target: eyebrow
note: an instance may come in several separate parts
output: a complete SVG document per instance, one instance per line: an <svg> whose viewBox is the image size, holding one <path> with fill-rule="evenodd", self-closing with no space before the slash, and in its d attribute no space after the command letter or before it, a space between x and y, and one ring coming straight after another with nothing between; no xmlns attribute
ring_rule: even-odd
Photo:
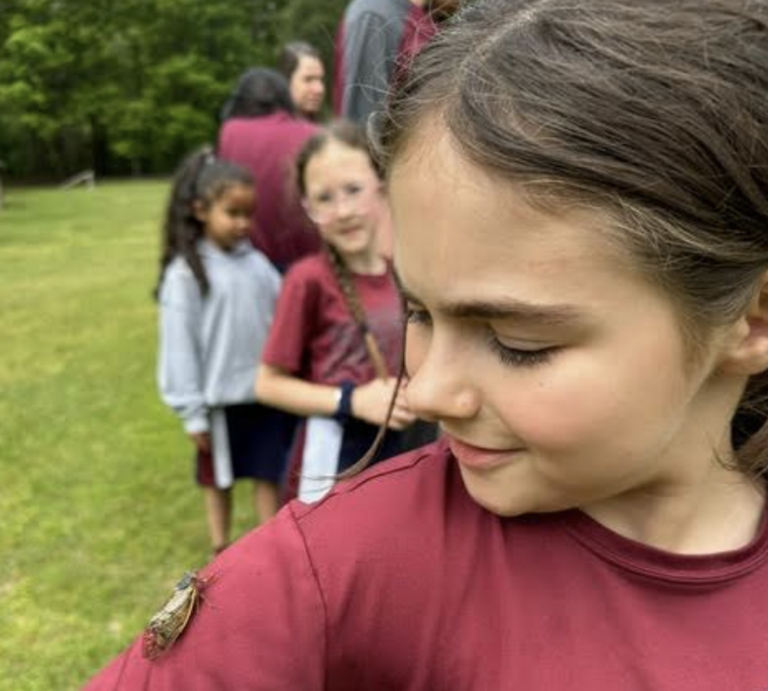
<svg viewBox="0 0 768 691"><path fill-rule="evenodd" d="M459 319L511 320L516 322L550 326L558 326L580 324L585 321L582 311L573 305L565 304L541 305L507 298L492 301L472 300L461 300L450 302L438 302L434 309L444 315ZM398 276L398 283L403 299L409 303L422 306L422 302L406 288Z"/></svg>

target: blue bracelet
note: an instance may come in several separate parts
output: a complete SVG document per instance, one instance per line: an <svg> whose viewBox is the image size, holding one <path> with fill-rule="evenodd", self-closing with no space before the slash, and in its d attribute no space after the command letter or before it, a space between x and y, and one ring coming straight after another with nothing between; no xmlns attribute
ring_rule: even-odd
<svg viewBox="0 0 768 691"><path fill-rule="evenodd" d="M333 416L334 419L343 424L351 417L352 409L352 394L355 388L355 384L350 381L343 381L340 385L340 394L337 408Z"/></svg>

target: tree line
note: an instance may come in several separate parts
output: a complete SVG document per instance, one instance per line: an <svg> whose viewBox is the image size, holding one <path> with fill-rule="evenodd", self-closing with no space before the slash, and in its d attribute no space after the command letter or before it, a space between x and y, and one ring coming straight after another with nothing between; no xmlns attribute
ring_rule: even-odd
<svg viewBox="0 0 768 691"><path fill-rule="evenodd" d="M99 0L1 0L0 5L0 155L6 179L61 179L84 169L93 169L100 175L152 174L169 172L186 152L203 142L216 140L219 110L240 74L251 66L274 66L282 43L291 40L308 40L322 51L329 74L332 66L333 36L347 0Z"/></svg>

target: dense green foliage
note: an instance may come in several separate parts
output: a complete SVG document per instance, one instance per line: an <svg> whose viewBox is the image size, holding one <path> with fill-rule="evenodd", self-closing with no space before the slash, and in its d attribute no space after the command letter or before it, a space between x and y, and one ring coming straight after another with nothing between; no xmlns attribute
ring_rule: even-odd
<svg viewBox="0 0 768 691"><path fill-rule="evenodd" d="M171 170L185 152L215 137L220 108L242 70L258 65L273 65L284 40L307 39L323 51L330 72L333 34L347 0L140 0L1 0L0 5L0 160L5 161L6 177L60 179L89 167L101 174L149 173Z"/></svg>
<svg viewBox="0 0 768 691"><path fill-rule="evenodd" d="M160 402L155 385L156 307L150 295L156 277L159 223L168 190L167 181L100 185L92 190L10 189L0 219L0 302L4 308L0 326L0 467L2 482L0 493L0 691L73 691L137 635L186 569L200 567L208 559L208 539L202 500L192 478L191 447L176 417ZM236 534L241 534L254 523L249 484L236 486Z"/></svg>

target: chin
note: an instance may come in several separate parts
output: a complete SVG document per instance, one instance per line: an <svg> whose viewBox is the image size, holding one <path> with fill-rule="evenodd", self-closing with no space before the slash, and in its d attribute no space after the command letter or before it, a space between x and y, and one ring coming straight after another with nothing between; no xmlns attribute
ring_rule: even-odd
<svg viewBox="0 0 768 691"><path fill-rule="evenodd" d="M464 481L465 487L472 500L486 510L500 517L515 517L529 512L533 509L526 502L521 502L519 497L514 497L509 493L505 493L501 487L478 486L478 484L465 477Z"/></svg>
<svg viewBox="0 0 768 691"><path fill-rule="evenodd" d="M465 487L472 500L486 510L498 516L509 518L534 513L548 513L557 512L573 508L574 504L563 497L558 497L550 495L541 487L534 486L524 489L522 480L511 485L499 482L495 482L490 478L486 481L475 478L462 473Z"/></svg>

